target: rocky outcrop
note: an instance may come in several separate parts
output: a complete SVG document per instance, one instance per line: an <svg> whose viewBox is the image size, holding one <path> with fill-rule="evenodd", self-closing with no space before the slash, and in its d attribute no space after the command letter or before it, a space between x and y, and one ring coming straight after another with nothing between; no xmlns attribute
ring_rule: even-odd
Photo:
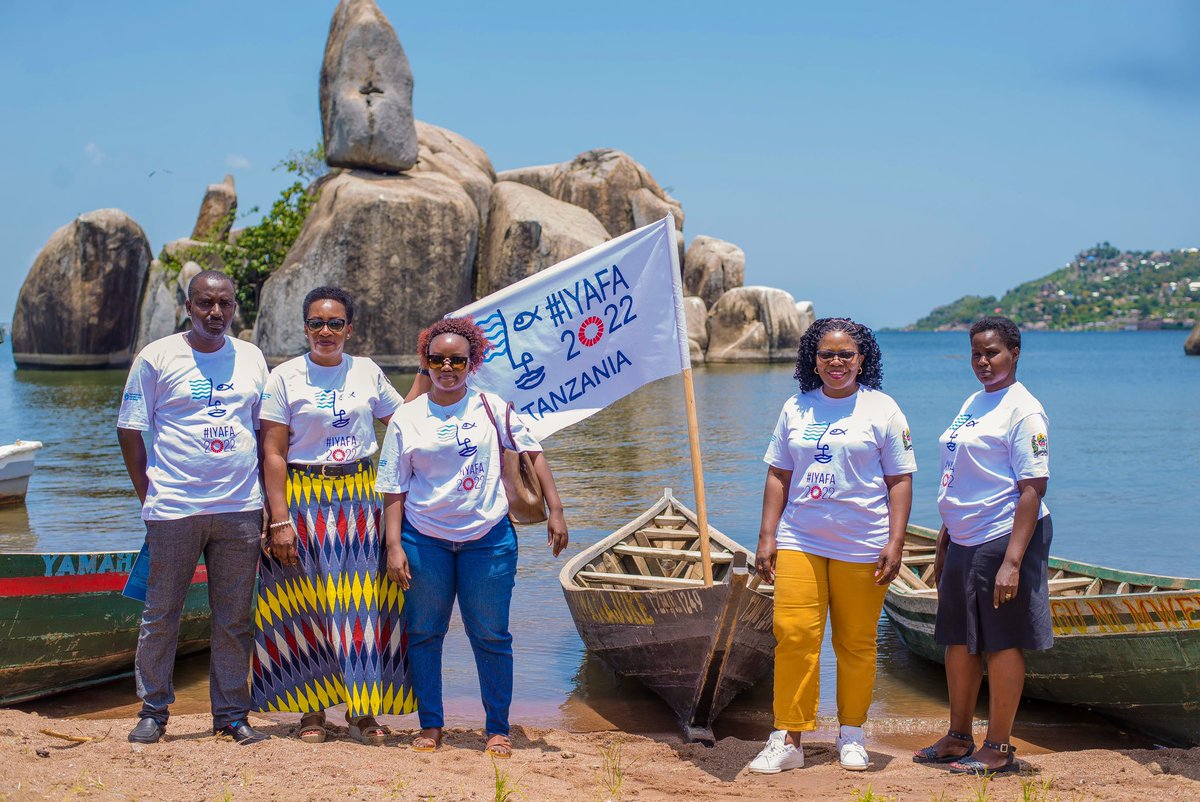
<svg viewBox="0 0 1200 802"><path fill-rule="evenodd" d="M608 240L608 233L596 218L586 210L554 199L533 188L513 182L500 182L493 187L491 213L481 241L476 274L475 297L484 296Z"/></svg>
<svg viewBox="0 0 1200 802"><path fill-rule="evenodd" d="M688 247L683 262L683 281L685 294L700 296L710 309L726 291L744 285L745 255L742 249L732 243L712 237L700 235L694 238Z"/></svg>
<svg viewBox="0 0 1200 802"><path fill-rule="evenodd" d="M803 329L795 300L785 291L768 287L752 286L731 289L720 298L709 313L709 343L706 355L707 362L750 362L791 361L796 358L796 352Z"/></svg>
<svg viewBox="0 0 1200 802"><path fill-rule="evenodd" d="M683 266L685 253L685 242L682 230L683 221L681 208L677 204L673 205L653 193L650 189L644 187L635 191L631 196L631 205L634 227L639 228L662 219L669 213L675 216L676 232L676 243L679 259L679 264Z"/></svg>
<svg viewBox="0 0 1200 802"><path fill-rule="evenodd" d="M272 362L302 353L307 347L300 322L302 298L311 288L323 284L341 285L355 296L356 306L353 338L347 346L351 353L371 355L379 364L410 367L417 365L416 340L419 330L472 299L472 267L476 253L479 217L474 202L459 184L438 172L417 172L391 176L356 171L342 173L323 183L319 199L280 269L263 286L254 339Z"/></svg>
<svg viewBox="0 0 1200 802"><path fill-rule="evenodd" d="M406 55L392 26L373 0L340 0L331 21L320 78L320 104L326 161L333 167L358 168L383 172L399 172L411 169L418 159L418 141L412 110L413 77Z"/></svg>
<svg viewBox="0 0 1200 802"><path fill-rule="evenodd" d="M814 306L811 301L797 301L795 305L799 316L801 328L801 335L816 321Z"/></svg>
<svg viewBox="0 0 1200 802"><path fill-rule="evenodd" d="M186 263L190 261L199 263L203 269L224 270L223 260L219 251L209 243L200 241L190 238L182 238L168 242L163 246L162 253L175 260Z"/></svg>
<svg viewBox="0 0 1200 802"><path fill-rule="evenodd" d="M674 216L677 230L682 231L684 215L680 204L664 192L646 168L619 150L603 148L586 151L570 161L558 164L528 167L505 171L498 175L498 180L518 182L535 188L557 199L585 208L593 214L613 237L662 218L668 209Z"/></svg>
<svg viewBox="0 0 1200 802"><path fill-rule="evenodd" d="M237 207L237 195L233 176L227 174L221 183L208 185L191 237L194 240L217 242L226 240L230 232Z"/></svg>
<svg viewBox="0 0 1200 802"><path fill-rule="evenodd" d="M1186 354L1200 356L1200 323L1199 321L1185 342L1184 349Z"/></svg>
<svg viewBox="0 0 1200 802"><path fill-rule="evenodd" d="M138 323L138 306L151 261L151 249L143 230L133 219L118 209L104 209L84 214L54 233L37 257L21 289L13 316L12 340L15 363L20 367L93 368L127 365L131 361Z"/></svg>
<svg viewBox="0 0 1200 802"><path fill-rule="evenodd" d="M552 194L552 178L559 165L555 164L548 164L519 168L503 171L497 174L497 181L509 181L524 184L547 194Z"/></svg>
<svg viewBox="0 0 1200 802"><path fill-rule="evenodd" d="M186 262L179 274L172 276L158 259L151 262L141 302L136 342L134 352L138 353L149 343L188 328L188 320L185 306L187 282L203 268L194 262Z"/></svg>
<svg viewBox="0 0 1200 802"><path fill-rule="evenodd" d="M496 174L489 158L483 149L455 132L416 120L419 148L419 157L413 171L438 172L454 180L461 185L474 202L480 217L481 231L486 226L490 205L492 186L496 180Z"/></svg>
<svg viewBox="0 0 1200 802"><path fill-rule="evenodd" d="M693 363L704 360L704 352L708 348L709 340L707 312L707 307L703 299L695 296L688 296L683 299L687 334L693 355ZM698 361L694 356L698 350L700 357Z"/></svg>

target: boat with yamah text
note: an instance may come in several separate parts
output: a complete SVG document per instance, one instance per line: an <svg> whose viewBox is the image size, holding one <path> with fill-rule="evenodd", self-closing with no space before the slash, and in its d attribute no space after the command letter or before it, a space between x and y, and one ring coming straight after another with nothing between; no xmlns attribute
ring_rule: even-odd
<svg viewBox="0 0 1200 802"><path fill-rule="evenodd" d="M754 555L728 537L709 526L713 583L708 586L703 577L698 517L665 490L660 500L630 523L577 555L560 571L560 581L577 630L586 647L620 675L636 678L659 694L675 712L686 740L713 743L712 723L731 700L766 675L772 667L775 643L772 627L774 587L760 584L747 568Z"/></svg>
<svg viewBox="0 0 1200 802"><path fill-rule="evenodd" d="M1027 671L1024 694L1033 698L1088 707L1133 729L1179 745L1200 745L1200 580L1130 572L1050 557L1048 578L1055 643L1050 650L1026 652ZM907 533L902 571L889 588L883 609L904 644L918 656L944 663L944 649L933 640L938 597L933 582L936 531L910 525Z"/></svg>

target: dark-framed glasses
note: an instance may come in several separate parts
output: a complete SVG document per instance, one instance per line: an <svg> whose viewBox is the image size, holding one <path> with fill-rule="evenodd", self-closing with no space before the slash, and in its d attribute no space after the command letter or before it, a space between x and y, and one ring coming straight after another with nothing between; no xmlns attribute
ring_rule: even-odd
<svg viewBox="0 0 1200 802"><path fill-rule="evenodd" d="M324 328L328 328L331 333L339 333L344 330L347 323L346 319L336 318L327 320L318 318L310 318L305 321L306 327L309 332L316 333L320 332Z"/></svg>
<svg viewBox="0 0 1200 802"><path fill-rule="evenodd" d="M448 361L453 371L464 371L468 366L470 357L457 355L443 355L431 353L427 356L430 369L439 369Z"/></svg>
<svg viewBox="0 0 1200 802"><path fill-rule="evenodd" d="M857 356L859 352L846 350L842 351L817 350L816 357L824 362L831 362L836 358L843 362L848 362Z"/></svg>

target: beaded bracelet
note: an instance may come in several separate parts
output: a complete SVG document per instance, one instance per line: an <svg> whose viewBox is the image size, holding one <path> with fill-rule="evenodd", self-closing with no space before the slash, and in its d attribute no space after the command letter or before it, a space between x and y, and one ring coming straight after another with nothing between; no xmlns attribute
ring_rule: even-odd
<svg viewBox="0 0 1200 802"><path fill-rule="evenodd" d="M268 528L272 530L285 526L291 526L293 523L290 520L286 521L282 521L269 524Z"/></svg>

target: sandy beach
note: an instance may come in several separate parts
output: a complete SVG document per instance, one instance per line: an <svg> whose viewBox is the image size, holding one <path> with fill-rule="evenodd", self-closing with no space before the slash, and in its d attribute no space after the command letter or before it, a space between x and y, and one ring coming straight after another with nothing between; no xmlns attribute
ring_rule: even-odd
<svg viewBox="0 0 1200 802"><path fill-rule="evenodd" d="M56 800L82 798L100 800L498 800L498 778L522 800L700 800L794 798L857 800L870 788L877 800L1071 800L1200 800L1200 749L1077 749L1052 752L1017 739L1023 766L1021 775L996 778L986 785L910 762L911 750L927 742L936 722L883 723L870 729L871 770L854 775L839 768L832 745L833 726L828 722L807 741L806 768L766 778L743 771L761 744L729 736L710 748L682 743L675 735L638 736L612 732L574 733L552 728L514 727L514 757L496 764L482 753L483 737L477 730L449 728L442 749L432 755L413 753L408 746L413 730L400 730L382 747L359 746L333 725L326 744L305 744L293 737L296 716L251 719L275 738L247 748L209 735L209 717L192 713L172 718L166 738L157 745L132 745L125 740L131 721L120 719L57 719L9 709L0 711L0 757L5 763L0 800Z"/></svg>

